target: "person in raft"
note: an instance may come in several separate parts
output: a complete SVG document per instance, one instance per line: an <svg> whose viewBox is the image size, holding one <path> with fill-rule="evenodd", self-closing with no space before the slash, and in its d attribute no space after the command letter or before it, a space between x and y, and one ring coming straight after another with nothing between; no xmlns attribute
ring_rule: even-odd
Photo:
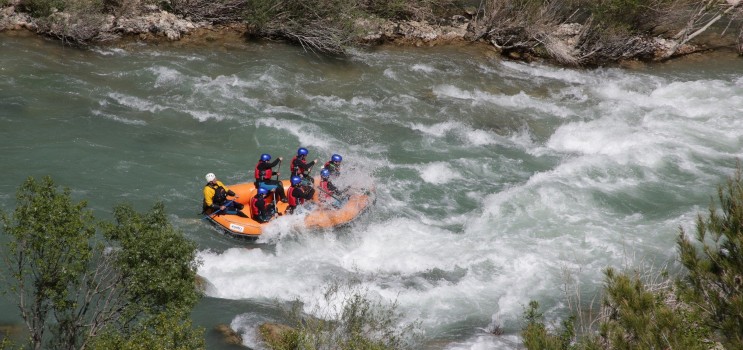
<svg viewBox="0 0 743 350"><path fill-rule="evenodd" d="M231 210L235 210L237 215L243 217L249 217L240 210L243 209L244 205L233 200L227 200L227 196L234 196L235 200L239 197L234 192L228 188L220 181L216 177L214 173L209 173L205 176L207 183L203 190L204 197L202 214L209 215L213 214L226 213Z"/></svg>
<svg viewBox="0 0 743 350"><path fill-rule="evenodd" d="M251 199L250 203L250 207L253 219L260 223L264 223L270 221L276 213L275 206L273 203L267 203L266 196L269 192L269 191L262 187L258 189L257 194Z"/></svg>
<svg viewBox="0 0 743 350"><path fill-rule="evenodd" d="M330 160L324 164L323 169L327 169L330 173L332 176L336 177L341 174L340 173L341 168L342 156L338 154L333 154Z"/></svg>
<svg viewBox="0 0 743 350"><path fill-rule="evenodd" d="M255 167L254 173L255 181L255 185L257 189L262 188L266 189L268 191L274 191L282 202L286 202L287 198L283 186L280 181L271 179L274 175L278 178L280 174L277 172L274 174L272 169L284 159L280 157L270 163L271 158L270 154L264 154L261 155L259 160Z"/></svg>
<svg viewBox="0 0 743 350"><path fill-rule="evenodd" d="M297 176L304 180L308 176L311 169L319 160L316 159L309 163L306 162L306 157L309 153L307 149L303 147L300 147L297 152L297 156L293 158L290 165L291 175L292 177ZM309 183L313 182L310 178Z"/></svg>
<svg viewBox="0 0 743 350"><path fill-rule="evenodd" d="M290 180L291 186L288 191L288 206L286 211L292 215L297 206L304 204L306 200L310 200L313 198L315 190L307 186L302 186L302 179L298 176L292 176Z"/></svg>
<svg viewBox="0 0 743 350"><path fill-rule="evenodd" d="M327 169L322 169L320 173L321 177L320 181L319 186L320 191L318 195L319 200L323 203L329 203L330 199L334 199L333 204L340 204L340 199L337 197L343 193L330 181L331 172Z"/></svg>

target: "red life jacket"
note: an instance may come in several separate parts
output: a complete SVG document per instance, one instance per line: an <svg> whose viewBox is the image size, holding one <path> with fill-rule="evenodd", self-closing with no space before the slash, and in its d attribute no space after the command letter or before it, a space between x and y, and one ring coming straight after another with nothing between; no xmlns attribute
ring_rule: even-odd
<svg viewBox="0 0 743 350"><path fill-rule="evenodd" d="M299 156L294 156L290 164L290 169L292 176L297 175L297 176L304 175L305 168L295 166L295 163ZM300 159L301 163L302 163L306 165L306 160L304 159Z"/></svg>
<svg viewBox="0 0 743 350"><path fill-rule="evenodd" d="M259 170L258 166L263 162L259 161L256 165L255 167L254 176L256 180L257 181L266 180L270 180L270 179L272 175L272 170L273 169L269 168L265 170ZM260 177L262 171L264 173L263 178Z"/></svg>
<svg viewBox="0 0 743 350"><path fill-rule="evenodd" d="M298 201L297 198L293 196L293 191L297 188L293 186L288 189L287 193L288 205L292 207L295 207L299 204L303 204L305 200L305 199L300 197Z"/></svg>
<svg viewBox="0 0 743 350"><path fill-rule="evenodd" d="M257 197L253 197L250 202L250 207L252 215L253 218L257 218L260 214L259 209L256 204L258 200L258 198ZM265 206L265 198L261 198L264 204L264 208Z"/></svg>

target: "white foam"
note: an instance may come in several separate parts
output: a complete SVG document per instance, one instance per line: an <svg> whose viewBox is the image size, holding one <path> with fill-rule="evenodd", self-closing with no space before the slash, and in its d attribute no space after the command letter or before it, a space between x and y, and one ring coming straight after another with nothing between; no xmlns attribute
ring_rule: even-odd
<svg viewBox="0 0 743 350"><path fill-rule="evenodd" d="M105 56L115 56L113 55L123 56L127 54L126 50L119 48L108 48L104 49L100 48L93 48L92 51Z"/></svg>
<svg viewBox="0 0 743 350"><path fill-rule="evenodd" d="M338 276L353 279L381 300L398 301L406 319L420 318L427 332L451 332L452 327L468 327L482 317L482 323L454 333L465 334L465 340L447 345L451 349L517 348L523 306L536 299L553 314L561 308L563 268L585 282L586 295L601 289L601 269L635 259L628 251L670 258L674 255L673 242L678 224L693 221L695 210L686 195L704 197L695 186L718 179L728 157L743 153L741 83L712 80L684 81L611 69L584 71L507 62L475 69L508 80L503 91L512 91L525 81L539 86L539 92L496 93L480 84L451 80L432 87L436 101L422 101L408 86L423 73L435 73L436 62L398 65L402 70L391 69L388 59L372 54L363 60L385 76L384 84L400 84L397 94L377 103L362 89L352 98L342 94L299 91L300 97L312 102L312 109L290 104L255 108L264 114L254 124L259 128L272 128L306 146L323 162L325 154L340 153L344 155L344 176L337 183L376 187L377 203L354 224L332 231L302 229L302 216L282 217L269 225L259 243L272 245L275 249L232 249L222 252L201 251L205 264L199 271L216 287L207 294L220 298L288 301L297 298L305 303L307 312L318 303L322 287ZM344 127L380 123L408 129L422 136L405 140L339 136L313 108L318 107ZM501 134L468 123L462 116L475 108L525 111L523 124ZM283 71L276 70L263 77L267 90L286 89ZM491 315L504 325L508 335L495 338L476 329L488 326ZM436 159L420 150L433 143L446 155ZM445 105L443 113L430 112L437 104ZM666 192L669 198L654 198L652 192ZM388 156L401 148L404 155Z"/></svg>
<svg viewBox="0 0 743 350"><path fill-rule="evenodd" d="M126 95L119 93L108 93L107 96L115 101L120 104L124 106L132 108L136 110L154 113L160 112L166 109L168 107L134 96Z"/></svg>
<svg viewBox="0 0 743 350"><path fill-rule="evenodd" d="M563 107L551 102L542 100L528 95L522 91L514 95L494 94L476 89L473 91L467 91L452 85L439 85L433 88L433 93L439 98L454 98L464 100L471 100L473 104L492 104L501 107L506 107L516 110L525 110L532 109L555 116L566 117L573 115L573 113L570 109Z"/></svg>
<svg viewBox="0 0 743 350"><path fill-rule="evenodd" d="M461 179L462 175L457 172L448 165L448 163L442 162L434 162L418 168L421 177L425 182L438 185L445 184L454 180Z"/></svg>
<svg viewBox="0 0 743 350"><path fill-rule="evenodd" d="M417 72L432 73L436 71L436 69L430 65L422 64L418 63L420 64L415 64L411 66L410 70Z"/></svg>
<svg viewBox="0 0 743 350"><path fill-rule="evenodd" d="M176 86L182 82L182 74L178 71L174 69L166 67L160 66L148 68L153 73L157 76L154 86L156 87L171 86Z"/></svg>
<svg viewBox="0 0 743 350"><path fill-rule="evenodd" d="M94 115L103 117L112 120L125 124L130 125L138 125L143 126L147 125L147 122L142 120L134 120L121 117L100 111L101 110L92 110L92 114Z"/></svg>
<svg viewBox="0 0 743 350"><path fill-rule="evenodd" d="M388 68L384 70L383 75L388 78L394 80L398 80L397 75L394 70L390 69L392 68Z"/></svg>
<svg viewBox="0 0 743 350"><path fill-rule="evenodd" d="M584 72L579 70L568 69L536 64L530 64L512 61L508 61L504 60L499 63L506 68L506 71L511 71L513 75L521 78L526 77L533 79L536 77L541 77L553 79L568 83L583 84L594 81L596 73L600 71L588 71Z"/></svg>
<svg viewBox="0 0 743 350"><path fill-rule="evenodd" d="M289 133L298 139L298 145L305 147L329 148L330 144L327 139L321 136L322 132L313 124L297 121L281 120L271 117L267 117L256 120L256 127L269 127L284 131ZM311 153L308 157L313 158L318 155L313 156Z"/></svg>

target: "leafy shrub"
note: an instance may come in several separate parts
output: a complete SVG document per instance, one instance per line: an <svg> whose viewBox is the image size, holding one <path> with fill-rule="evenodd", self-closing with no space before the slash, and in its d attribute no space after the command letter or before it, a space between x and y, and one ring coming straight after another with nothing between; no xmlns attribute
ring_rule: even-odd
<svg viewBox="0 0 743 350"><path fill-rule="evenodd" d="M85 201L73 203L70 189L58 190L49 176L41 181L30 178L19 188L17 196L18 205L10 218L4 211L0 217L2 232L7 235L6 248L0 250L6 273L0 287L15 299L22 318L29 329L28 348L81 349L99 340L107 345L124 344L143 345L131 339L157 339L148 343L175 344L171 349L191 349L198 346L202 331L192 329L187 317L202 295L195 285L198 263L194 244L168 223L162 203L157 203L148 213L140 214L126 204L114 208L116 223L102 223L103 239L96 235L96 222ZM120 347L102 346L115 349Z"/></svg>
<svg viewBox="0 0 743 350"><path fill-rule="evenodd" d="M719 186L717 195L720 206L719 210L712 202L706 218L699 214L696 227L696 244L693 244L682 229L677 241L680 253L680 260L689 273L679 282L682 299L691 305L699 305L700 312L704 312L709 321L709 326L721 332L730 348L739 348L743 341L743 287L743 180L740 162L735 175L729 178L725 186Z"/></svg>
<svg viewBox="0 0 743 350"><path fill-rule="evenodd" d="M560 334L556 335L550 333L545 325L543 321L543 314L538 311L538 302L532 300L524 313L526 323L522 331L522 338L527 349L560 350L564 350L571 349L570 345L575 336L574 325L574 316L563 321Z"/></svg>
<svg viewBox="0 0 743 350"><path fill-rule="evenodd" d="M248 0L220 0L216 1L212 0L170 0L169 7L174 13L182 15L195 21L208 21L212 23L224 23L237 21L243 18L247 9Z"/></svg>
<svg viewBox="0 0 743 350"><path fill-rule="evenodd" d="M659 276L647 276L637 273L618 273L612 268L606 269L602 311L598 319L599 325L597 332L581 335L573 341L567 341L572 334L572 318L564 322L561 333L557 335L547 330L537 310L538 304L532 301L524 316L527 322L521 333L527 349L704 349L719 348L740 349L743 342L743 247L743 173L739 162L735 175L729 178L725 186L718 186L719 209L711 203L707 218L699 214L696 226L696 242L692 242L682 229L677 240L680 261L686 269L674 282L665 272ZM648 283L647 278L653 278L652 283Z"/></svg>
<svg viewBox="0 0 743 350"><path fill-rule="evenodd" d="M307 51L335 54L344 54L347 47L351 46L355 40L354 23L355 0L307 0L303 1L285 0L249 0L245 18L253 34L264 36L282 38L299 44Z"/></svg>
<svg viewBox="0 0 743 350"><path fill-rule="evenodd" d="M30 13L29 14L34 17L46 17L57 11L63 11L66 6L66 0L21 0L19 3L19 11Z"/></svg>
<svg viewBox="0 0 743 350"><path fill-rule="evenodd" d="M271 350L303 349L312 350L346 349L369 350L397 350L412 349L418 334L418 323L402 324L402 316L396 309L396 303L390 305L374 299L369 293L349 283L332 282L325 290L322 301L317 305L328 305L316 307L310 316L302 313L302 303L298 301L293 302L291 309L287 311L291 324L291 329L282 333L277 339L268 343Z"/></svg>
<svg viewBox="0 0 743 350"><path fill-rule="evenodd" d="M593 2L589 6L590 11L600 28L617 28L632 34L647 33L659 26L667 23L663 22L669 18L668 14L671 12L679 12L686 13L689 4L683 1L671 0L602 0Z"/></svg>

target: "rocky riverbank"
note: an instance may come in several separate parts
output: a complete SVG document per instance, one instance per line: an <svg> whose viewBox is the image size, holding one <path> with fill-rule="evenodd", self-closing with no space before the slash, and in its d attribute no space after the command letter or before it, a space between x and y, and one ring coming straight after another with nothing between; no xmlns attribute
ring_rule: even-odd
<svg viewBox="0 0 743 350"><path fill-rule="evenodd" d="M430 46L457 43L478 43L489 46L509 59L530 61L536 59L543 59L569 66L580 66L586 64L609 64L632 60L659 61L716 48L735 49L737 42L732 34L725 40L717 38L714 43L708 41L684 42L659 36L631 37L632 49L625 54L587 60L585 40L586 27L579 23L569 23L555 24L521 36L534 38L534 43L524 42L518 45L504 45L500 37L493 34L492 25L476 17L474 8L432 23L428 21L372 19L366 18L354 20L357 45L372 45L389 44L417 46ZM64 12L55 12L45 18L35 18L27 13L18 11L19 0L13 0L0 10L0 31L13 30L26 30L75 44L104 44L132 38L149 42L166 41L185 41L193 43L202 40L215 41L223 37L248 37L256 34L247 24L238 22L215 24L205 21L195 21L163 10L153 5L147 6L135 15L83 15ZM593 53L601 52L595 48Z"/></svg>

